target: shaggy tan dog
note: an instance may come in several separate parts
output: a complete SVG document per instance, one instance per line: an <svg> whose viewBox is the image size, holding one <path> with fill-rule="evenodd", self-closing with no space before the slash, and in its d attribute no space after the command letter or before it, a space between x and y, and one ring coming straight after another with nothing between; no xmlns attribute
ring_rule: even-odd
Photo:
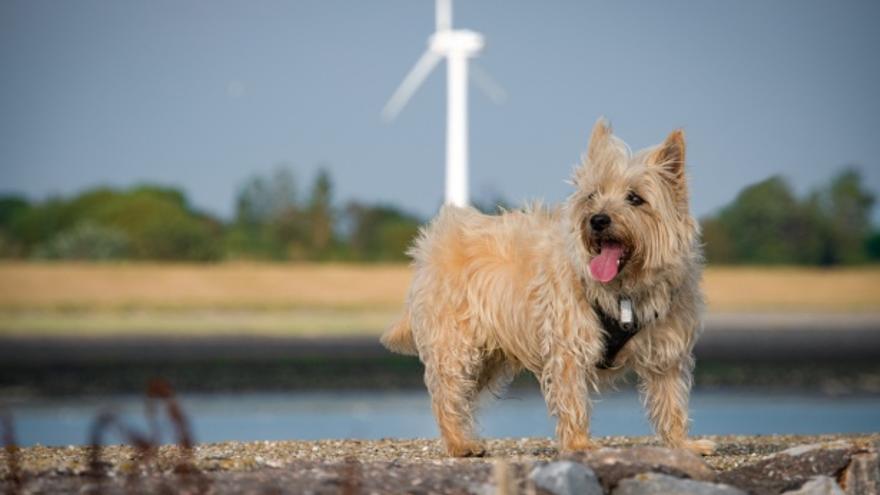
<svg viewBox="0 0 880 495"><path fill-rule="evenodd" d="M451 456L484 455L484 446L473 437L472 416L478 394L484 389L506 385L523 368L538 376L550 413L558 418L556 432L562 451L589 450L589 391L598 391L630 368L637 374L650 419L660 437L669 445L706 453L713 449L710 441L687 441L688 419L687 407L693 367L692 348L701 326L702 295L699 286L702 262L698 226L689 213L683 131L673 131L662 145L633 154L601 118L594 127L586 156L573 175L574 192L558 210L538 206L488 217L473 209L446 206L422 232L409 252L416 268L403 317L381 338L384 346L401 353L418 354L425 366L425 380L446 449ZM620 344L621 327L634 335ZM619 352L608 351L616 338Z"/></svg>

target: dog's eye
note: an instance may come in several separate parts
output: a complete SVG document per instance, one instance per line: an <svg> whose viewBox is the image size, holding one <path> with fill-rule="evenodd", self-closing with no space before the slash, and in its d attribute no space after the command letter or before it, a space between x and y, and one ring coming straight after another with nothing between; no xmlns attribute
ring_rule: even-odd
<svg viewBox="0 0 880 495"><path fill-rule="evenodd" d="M627 202L634 206L639 206L645 203L644 199L634 192L630 191L627 196L626 199Z"/></svg>
<svg viewBox="0 0 880 495"><path fill-rule="evenodd" d="M593 192L591 192L587 197L587 201L589 201L593 199L595 197L596 193L595 191Z"/></svg>

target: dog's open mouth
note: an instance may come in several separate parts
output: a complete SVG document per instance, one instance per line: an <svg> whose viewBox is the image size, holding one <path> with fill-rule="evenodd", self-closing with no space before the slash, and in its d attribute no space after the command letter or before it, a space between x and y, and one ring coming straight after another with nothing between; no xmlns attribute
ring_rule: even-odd
<svg viewBox="0 0 880 495"><path fill-rule="evenodd" d="M614 279L623 268L628 258L625 246L616 240L601 240L596 247L598 252L589 263L590 272L593 278L602 283L607 283Z"/></svg>

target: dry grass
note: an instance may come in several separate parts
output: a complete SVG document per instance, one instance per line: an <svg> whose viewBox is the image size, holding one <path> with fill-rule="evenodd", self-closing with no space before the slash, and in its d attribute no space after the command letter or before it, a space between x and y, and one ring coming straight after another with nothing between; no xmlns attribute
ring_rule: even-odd
<svg viewBox="0 0 880 495"><path fill-rule="evenodd" d="M167 264L92 264L0 263L0 308L45 309L133 309L142 308L181 309L204 308L239 309L296 308L386 308L399 306L403 300L411 272L406 265L382 265L248 264L234 263L214 265Z"/></svg>
<svg viewBox="0 0 880 495"><path fill-rule="evenodd" d="M880 310L880 267L870 266L857 268L837 269L793 268L710 268L705 272L704 285L711 311L838 312L875 312Z"/></svg>
<svg viewBox="0 0 880 495"><path fill-rule="evenodd" d="M224 264L212 265L162 264L122 264L118 265L23 263L0 263L0 308L7 309L267 309L313 308L336 309L396 309L402 304L411 273L407 265ZM800 268L709 268L705 275L704 284L712 311L792 310L829 311L880 310L880 267L828 270Z"/></svg>
<svg viewBox="0 0 880 495"><path fill-rule="evenodd" d="M219 264L215 265L159 264L126 264L112 265L25 263L0 263L0 333L212 333L316 334L364 332L377 333L394 319L402 304L411 274L406 265ZM829 270L794 268L712 268L706 271L704 284L712 312L880 312L880 267Z"/></svg>
<svg viewBox="0 0 880 495"><path fill-rule="evenodd" d="M165 309L60 311L54 310L24 310L0 311L0 335L74 335L107 336L124 334L133 335L168 336L179 335L253 335L276 336L294 335L307 337L368 334L376 336L398 316L398 309L369 310L365 309L316 309L300 308L285 310L252 310L218 309L169 310Z"/></svg>

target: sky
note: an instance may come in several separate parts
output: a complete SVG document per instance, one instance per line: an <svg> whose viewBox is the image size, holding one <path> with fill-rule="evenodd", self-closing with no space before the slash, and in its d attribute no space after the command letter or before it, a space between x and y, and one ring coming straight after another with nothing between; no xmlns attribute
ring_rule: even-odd
<svg viewBox="0 0 880 495"><path fill-rule="evenodd" d="M249 176L268 173L281 164L292 168L305 188L321 165L332 173L337 201L356 200L397 204L428 218L444 198L445 68L440 65L394 122L384 123L379 114L382 106L424 49L435 24L432 0L149 0L5 0L0 3L0 193L17 193L38 200L101 185L125 187L146 181L182 187L196 207L227 218L232 215L236 191ZM794 0L715 2L674 0L661 2L596 1L455 0L454 26L483 32L488 46L475 62L504 86L509 97L499 106L470 85L471 195L484 200L499 194L515 204L528 200L562 201L571 189L565 181L586 147L590 129L599 116L610 118L616 133L636 149L658 143L674 128L686 129L693 212L703 217L732 200L743 186L782 173L801 194L824 183L845 164L860 167L871 190L880 192L880 55L880 2Z"/></svg>

